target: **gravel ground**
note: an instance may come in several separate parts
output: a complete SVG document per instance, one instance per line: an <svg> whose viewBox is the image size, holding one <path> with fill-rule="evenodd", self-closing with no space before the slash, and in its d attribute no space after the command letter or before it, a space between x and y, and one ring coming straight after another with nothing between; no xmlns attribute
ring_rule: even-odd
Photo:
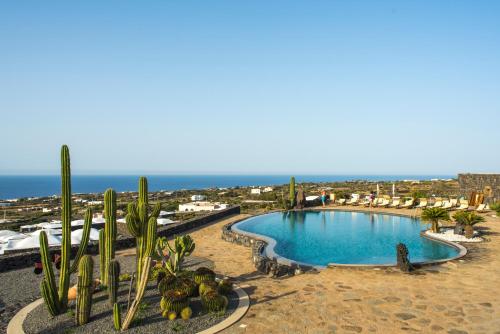
<svg viewBox="0 0 500 334"><path fill-rule="evenodd" d="M18 270L0 273L0 333L6 333L6 329L9 321L19 310L28 304L41 297L39 289L40 282L43 276L33 274L33 268L26 268ZM202 266L213 268L213 262L202 258L192 257L188 257L185 264L187 268L192 269ZM129 272L135 269L135 256L119 256L117 258L121 265L122 273ZM94 259L95 263L94 268L94 276L98 277L99 260L97 255ZM76 284L76 275L72 275L72 284ZM58 278L58 274L56 270L56 278Z"/></svg>

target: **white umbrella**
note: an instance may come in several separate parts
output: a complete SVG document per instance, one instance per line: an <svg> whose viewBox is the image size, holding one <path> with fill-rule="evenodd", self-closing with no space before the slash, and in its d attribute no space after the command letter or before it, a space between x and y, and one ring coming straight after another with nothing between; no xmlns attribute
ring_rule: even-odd
<svg viewBox="0 0 500 334"><path fill-rule="evenodd" d="M395 185L393 182L392 189L392 196L395 197L396 190Z"/></svg>
<svg viewBox="0 0 500 334"><path fill-rule="evenodd" d="M18 232L7 230L0 230L0 242L6 242L10 240L23 239L27 237L27 235Z"/></svg>
<svg viewBox="0 0 500 334"><path fill-rule="evenodd" d="M39 248L40 244L39 241L39 237L34 235L30 235L29 237L19 240L14 240L8 241L6 247L5 245L4 250L11 250L24 249ZM61 245L61 237L51 234L47 234L47 238L49 246Z"/></svg>
<svg viewBox="0 0 500 334"><path fill-rule="evenodd" d="M379 196L380 190L379 184L377 184L376 188L377 198Z"/></svg>

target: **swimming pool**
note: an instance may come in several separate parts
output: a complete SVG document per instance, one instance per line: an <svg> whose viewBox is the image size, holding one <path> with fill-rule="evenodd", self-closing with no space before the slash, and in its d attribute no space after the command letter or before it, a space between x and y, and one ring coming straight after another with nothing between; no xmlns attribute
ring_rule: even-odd
<svg viewBox="0 0 500 334"><path fill-rule="evenodd" d="M407 246L411 262L422 262L437 261L457 257L460 253L459 249L451 245L422 237L419 233L427 227L417 219L408 217L377 213L346 211L336 211L297 211L273 213L250 218L231 226L235 232L263 238L270 244L265 250L269 257L278 256L299 263L320 266L331 264L374 265L391 265L396 264L396 245L401 242Z"/></svg>

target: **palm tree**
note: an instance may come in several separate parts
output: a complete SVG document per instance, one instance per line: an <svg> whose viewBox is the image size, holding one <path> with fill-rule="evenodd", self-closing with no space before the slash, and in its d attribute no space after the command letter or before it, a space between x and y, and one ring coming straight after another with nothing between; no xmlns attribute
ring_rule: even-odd
<svg viewBox="0 0 500 334"><path fill-rule="evenodd" d="M474 229L473 226L478 223L486 221L485 220L485 218L473 212L472 212L461 211L456 213L453 217L456 221L459 225L460 224L464 226L465 233L465 237L468 238L472 238L474 233Z"/></svg>
<svg viewBox="0 0 500 334"><path fill-rule="evenodd" d="M423 210L421 215L421 219L425 222L430 222L431 224L431 228L432 232L437 233L439 232L439 221L450 221L450 217L448 212L444 209L440 208L435 208L431 207L433 208L428 208Z"/></svg>

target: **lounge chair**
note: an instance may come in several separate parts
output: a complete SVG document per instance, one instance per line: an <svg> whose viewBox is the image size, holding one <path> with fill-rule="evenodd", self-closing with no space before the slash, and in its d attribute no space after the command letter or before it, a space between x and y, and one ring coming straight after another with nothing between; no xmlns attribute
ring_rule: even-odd
<svg viewBox="0 0 500 334"><path fill-rule="evenodd" d="M475 211L480 212L484 212L489 211L486 208L486 204L479 204L477 208L476 207Z"/></svg>
<svg viewBox="0 0 500 334"><path fill-rule="evenodd" d="M432 207L433 208L441 208L443 206L443 202L441 200L437 200Z"/></svg>
<svg viewBox="0 0 500 334"><path fill-rule="evenodd" d="M469 208L469 204L467 200L460 200L460 206L456 209L459 210L467 210Z"/></svg>
<svg viewBox="0 0 500 334"><path fill-rule="evenodd" d="M398 199L394 199L396 200L393 200L391 204L387 207L394 208L398 208L400 204L400 200Z"/></svg>
<svg viewBox="0 0 500 334"><path fill-rule="evenodd" d="M427 207L428 202L427 199L420 199L419 204L415 207L418 208L423 209Z"/></svg>
<svg viewBox="0 0 500 334"><path fill-rule="evenodd" d="M453 209L453 205L452 205L451 201L443 201L443 204L441 208L447 210L451 210Z"/></svg>
<svg viewBox="0 0 500 334"><path fill-rule="evenodd" d="M410 208L412 207L414 203L414 199L412 198L413 199L406 200L404 204L398 207L401 208Z"/></svg>
<svg viewBox="0 0 500 334"><path fill-rule="evenodd" d="M341 205L345 205L346 201L346 199L338 199L336 202L336 204Z"/></svg>
<svg viewBox="0 0 500 334"><path fill-rule="evenodd" d="M353 196L352 196L350 200L345 202L345 204L350 205L357 205L359 200L359 197Z"/></svg>
<svg viewBox="0 0 500 334"><path fill-rule="evenodd" d="M358 205L362 205L366 207L368 207L370 204L370 200L369 198L365 198L363 201L358 203Z"/></svg>
<svg viewBox="0 0 500 334"><path fill-rule="evenodd" d="M377 207L384 207L384 208L389 206L390 202L389 199L382 199L382 202L379 202L379 204L377 204Z"/></svg>

